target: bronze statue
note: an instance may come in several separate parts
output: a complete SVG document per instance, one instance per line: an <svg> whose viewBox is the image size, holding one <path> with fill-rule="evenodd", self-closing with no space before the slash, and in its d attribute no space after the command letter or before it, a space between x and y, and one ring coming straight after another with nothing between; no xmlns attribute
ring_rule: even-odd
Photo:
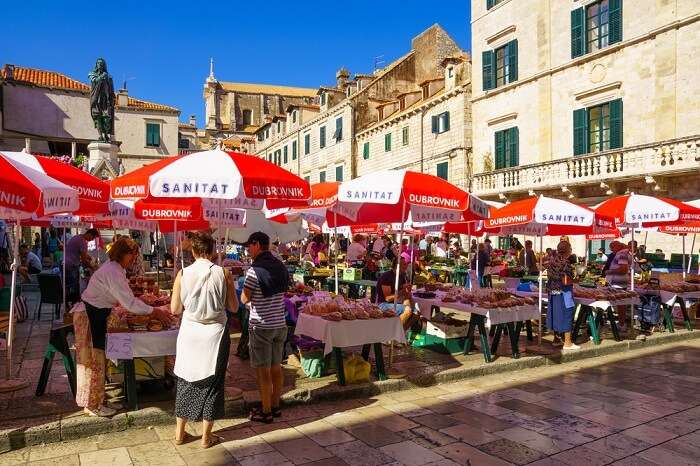
<svg viewBox="0 0 700 466"><path fill-rule="evenodd" d="M88 76L91 82L90 99L90 108L95 127L98 131L99 135L99 140L105 142L111 142L111 137L114 133L114 113L115 97L112 77L108 74L106 62L103 58L98 58L96 62L94 70Z"/></svg>

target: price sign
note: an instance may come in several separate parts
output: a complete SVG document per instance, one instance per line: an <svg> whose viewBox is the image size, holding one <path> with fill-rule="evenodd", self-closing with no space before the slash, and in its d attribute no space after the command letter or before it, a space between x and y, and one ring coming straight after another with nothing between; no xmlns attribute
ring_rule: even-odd
<svg viewBox="0 0 700 466"><path fill-rule="evenodd" d="M119 359L133 359L133 348L132 335L129 333L112 333L107 335L107 342L105 354L108 359L116 360Z"/></svg>

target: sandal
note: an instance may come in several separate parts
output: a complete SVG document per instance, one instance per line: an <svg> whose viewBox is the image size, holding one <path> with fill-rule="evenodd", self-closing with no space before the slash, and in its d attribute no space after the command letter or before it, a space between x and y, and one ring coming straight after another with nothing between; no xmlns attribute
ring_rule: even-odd
<svg viewBox="0 0 700 466"><path fill-rule="evenodd" d="M251 411L249 418L251 421L264 423L266 424L270 424L274 421L274 417L272 412L268 413L265 413L258 409L255 409Z"/></svg>
<svg viewBox="0 0 700 466"><path fill-rule="evenodd" d="M212 447L222 442L223 438L217 435L211 433L211 437L207 443L202 443L202 447L203 449L207 449Z"/></svg>
<svg viewBox="0 0 700 466"><path fill-rule="evenodd" d="M271 409L271 413L275 419L281 417L282 413L282 411L280 407L272 407Z"/></svg>
<svg viewBox="0 0 700 466"><path fill-rule="evenodd" d="M185 432L182 439L179 439L179 441L176 437L174 440L175 445L182 445L190 441L194 438L193 436L186 432Z"/></svg>

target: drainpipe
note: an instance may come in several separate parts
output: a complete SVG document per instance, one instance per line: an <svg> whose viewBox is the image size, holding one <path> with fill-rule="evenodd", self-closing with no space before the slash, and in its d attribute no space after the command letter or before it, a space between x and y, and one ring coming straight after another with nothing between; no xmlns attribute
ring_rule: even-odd
<svg viewBox="0 0 700 466"><path fill-rule="evenodd" d="M425 108L421 108L420 127L420 172L424 174L424 124Z"/></svg>

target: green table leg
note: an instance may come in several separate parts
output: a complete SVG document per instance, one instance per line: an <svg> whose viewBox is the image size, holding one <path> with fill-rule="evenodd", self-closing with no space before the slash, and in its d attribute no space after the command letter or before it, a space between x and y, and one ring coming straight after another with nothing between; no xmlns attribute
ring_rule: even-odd
<svg viewBox="0 0 700 466"><path fill-rule="evenodd" d="M612 306L605 311L599 311L602 313L607 312L608 316L608 320L610 321L610 325L612 330L615 341L621 341L621 338L619 333L619 329L617 323L614 318L614 315Z"/></svg>
<svg viewBox="0 0 700 466"><path fill-rule="evenodd" d="M376 373L378 380L386 380L387 378L384 363L383 356L382 343L373 343L374 350L376 369Z"/></svg>
<svg viewBox="0 0 700 466"><path fill-rule="evenodd" d="M472 318L470 319L468 328L467 337L466 336L463 352L464 355L468 355L471 351L473 345L474 333L476 326L476 321L473 317L474 315L472 314Z"/></svg>
<svg viewBox="0 0 700 466"><path fill-rule="evenodd" d="M125 391L129 410L134 411L139 409L136 386L135 368L134 359L129 359L127 360L121 360L118 362L122 363L124 371L124 379Z"/></svg>
<svg viewBox="0 0 700 466"><path fill-rule="evenodd" d="M485 328L485 317L481 315L476 314L472 314L472 319L476 318L476 323L479 330L480 336L480 343L482 352L484 356L485 362L489 363L492 362L492 355L489 346L488 338L488 334Z"/></svg>
<svg viewBox="0 0 700 466"><path fill-rule="evenodd" d="M681 298L677 298L676 300L679 304L684 318L684 322L687 330L691 331L693 330L692 326L687 310L686 306L685 299Z"/></svg>
<svg viewBox="0 0 700 466"><path fill-rule="evenodd" d="M577 314L572 332L572 341L574 342L577 340L579 331L584 320L589 312L588 308L580 305L581 304L577 305L575 310L575 314Z"/></svg>
<svg viewBox="0 0 700 466"><path fill-rule="evenodd" d="M675 331L673 322L672 311L672 306L667 305L662 303L662 307L664 311L664 320L666 327L666 328L670 333L674 333Z"/></svg>
<svg viewBox="0 0 700 466"><path fill-rule="evenodd" d="M600 337L596 323L596 318L595 313L596 312L592 311L587 314L587 320L595 346L600 344ZM614 326L614 323L610 324Z"/></svg>
<svg viewBox="0 0 700 466"><path fill-rule="evenodd" d="M344 367L342 351L341 349L336 347L337 348L333 348L334 355L336 360L336 367L338 383L342 386L346 384L344 372Z"/></svg>
<svg viewBox="0 0 700 466"><path fill-rule="evenodd" d="M493 337L491 347L491 354L495 355L497 354L497 350L504 328L504 324L498 324L491 327L492 335ZM494 331L495 328L495 333Z"/></svg>

